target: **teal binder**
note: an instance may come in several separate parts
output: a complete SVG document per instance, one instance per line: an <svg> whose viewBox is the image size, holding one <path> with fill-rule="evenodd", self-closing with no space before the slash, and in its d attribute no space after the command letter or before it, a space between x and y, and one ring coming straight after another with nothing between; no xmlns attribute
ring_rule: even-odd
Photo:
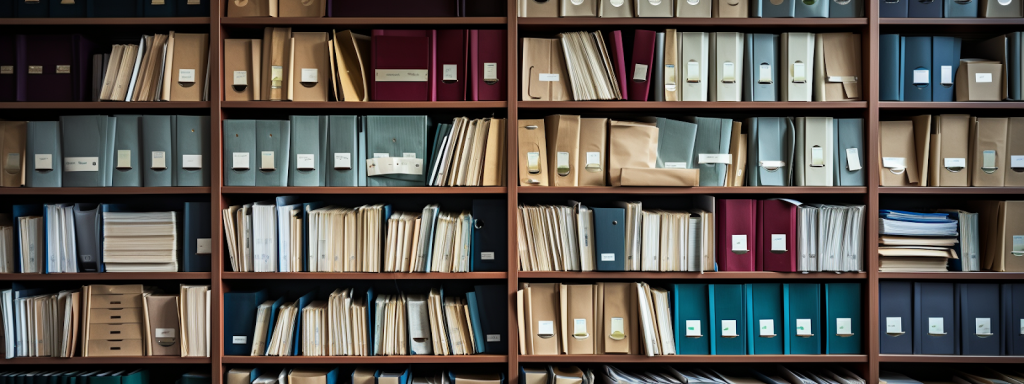
<svg viewBox="0 0 1024 384"><path fill-rule="evenodd" d="M857 283L828 283L824 285L825 295L825 323L826 327L825 340L825 354L861 354L861 344L862 333L861 322L861 286Z"/></svg>
<svg viewBox="0 0 1024 384"><path fill-rule="evenodd" d="M225 186L256 186L256 170L258 158L256 152L256 120L224 120L223 125L223 170Z"/></svg>
<svg viewBox="0 0 1024 384"><path fill-rule="evenodd" d="M361 155L358 151L358 116L350 115L329 116L328 139L328 150L324 156L327 162L326 172L327 176L327 186L338 187L352 187L359 186L358 173L358 164L356 160Z"/></svg>
<svg viewBox="0 0 1024 384"><path fill-rule="evenodd" d="M176 186L187 187L197 187L210 186L210 121L208 116L188 116L180 115L175 117L175 138L176 142L174 160Z"/></svg>
<svg viewBox="0 0 1024 384"><path fill-rule="evenodd" d="M782 284L776 283L764 283L762 284L744 284L745 289L748 320L748 354L784 354L783 321Z"/></svg>
<svg viewBox="0 0 1024 384"><path fill-rule="evenodd" d="M675 337L676 353L680 355L711 355L710 341L711 335L709 327L710 323L708 295L708 284L676 284L672 286L673 314L675 331Z"/></svg>
<svg viewBox="0 0 1024 384"><path fill-rule="evenodd" d="M818 284L801 283L783 284L783 301L785 324L782 332L785 339L785 354L821 354L820 331L820 297Z"/></svg>
<svg viewBox="0 0 1024 384"><path fill-rule="evenodd" d="M256 120L256 158L253 162L256 170L256 186L273 186L280 187L287 186L288 176L290 138L290 122L277 120Z"/></svg>
<svg viewBox="0 0 1024 384"><path fill-rule="evenodd" d="M291 127L290 148L288 172L288 186L326 186L326 163L324 155L327 151L328 137L328 121L327 116L290 116Z"/></svg>
<svg viewBox="0 0 1024 384"><path fill-rule="evenodd" d="M113 145L116 126L116 119L108 116L98 115L94 116L61 116L60 121L62 133L63 153L62 187L106 187L110 186L111 177L110 166L113 155Z"/></svg>
<svg viewBox="0 0 1024 384"><path fill-rule="evenodd" d="M142 187L141 156L140 148L141 142L140 127L142 115L115 115L116 124L113 153L112 174L112 187Z"/></svg>
<svg viewBox="0 0 1024 384"><path fill-rule="evenodd" d="M427 132L427 128L430 124L428 116L366 116L366 152L361 152L361 157L367 160L367 186L425 186L425 180ZM414 158L419 161L418 174L406 173L394 173L371 175L370 167L375 158Z"/></svg>
<svg viewBox="0 0 1024 384"><path fill-rule="evenodd" d="M62 158L60 129L57 122L43 122L29 121L27 125L26 156L26 187L62 187Z"/></svg>
<svg viewBox="0 0 1024 384"><path fill-rule="evenodd" d="M698 127L694 122L681 121L663 118L658 118L656 124L659 130L658 149L656 160L656 168L697 168L693 162L693 154Z"/></svg>
<svg viewBox="0 0 1024 384"><path fill-rule="evenodd" d="M174 146L176 142L173 127L173 116L165 115L145 115L142 119L142 148L142 168L143 183L144 187L170 187L175 185L174 159ZM159 164L162 159L163 164Z"/></svg>
<svg viewBox="0 0 1024 384"><path fill-rule="evenodd" d="M744 302L743 284L711 284L709 288L709 306L712 342L711 355L741 355L746 354L746 306Z"/></svg>

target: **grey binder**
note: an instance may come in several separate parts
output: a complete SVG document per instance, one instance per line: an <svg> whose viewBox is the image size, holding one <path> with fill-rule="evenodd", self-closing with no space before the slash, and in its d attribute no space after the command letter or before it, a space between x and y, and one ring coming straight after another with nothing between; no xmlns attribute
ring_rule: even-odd
<svg viewBox="0 0 1024 384"><path fill-rule="evenodd" d="M143 183L144 187L170 187L176 185L174 167L175 155L174 147L176 143L174 136L174 116L164 115L145 115L142 119L142 168Z"/></svg>
<svg viewBox="0 0 1024 384"><path fill-rule="evenodd" d="M791 179L793 156L794 128L791 120L784 117L759 117L747 119L748 130L748 186L791 186Z"/></svg>
<svg viewBox="0 0 1024 384"><path fill-rule="evenodd" d="M256 120L224 120L223 127L223 170L225 186L256 186L256 172L258 158L256 152Z"/></svg>
<svg viewBox="0 0 1024 384"><path fill-rule="evenodd" d="M62 187L62 164L61 137L58 122L54 121L29 121L27 125L26 156L26 187Z"/></svg>
<svg viewBox="0 0 1024 384"><path fill-rule="evenodd" d="M862 0L828 0L832 2L829 6L829 18L857 18L864 17L864 12L865 5Z"/></svg>
<svg viewBox="0 0 1024 384"><path fill-rule="evenodd" d="M141 157L140 148L141 142L140 127L142 115L115 115L116 121L116 126L113 152L112 173L112 187L142 187Z"/></svg>
<svg viewBox="0 0 1024 384"><path fill-rule="evenodd" d="M349 115L337 115L329 117L328 150L325 155L328 165L326 169L327 177L327 186L338 187L354 187L359 185L357 168L358 164L356 160L362 155L358 152L358 121L357 116Z"/></svg>
<svg viewBox="0 0 1024 384"><path fill-rule="evenodd" d="M288 176L288 186L326 186L326 174L325 170L326 163L324 155L327 151L327 135L328 121L327 116L290 116L291 132Z"/></svg>
<svg viewBox="0 0 1024 384"><path fill-rule="evenodd" d="M795 17L795 5L798 0L782 0L781 2L777 0L751 0L751 17L760 18L790 18ZM827 1L831 0L823 0Z"/></svg>
<svg viewBox="0 0 1024 384"><path fill-rule="evenodd" d="M430 124L428 116L366 116L366 142L367 150L361 153L361 157L366 158L367 176L367 186L425 186L427 128ZM386 171L387 173L374 175L375 170L369 169L376 163L383 165L388 160L380 160L388 158L416 158L412 162L419 162L418 166L403 173ZM382 166L376 169L386 169Z"/></svg>
<svg viewBox="0 0 1024 384"><path fill-rule="evenodd" d="M710 18L712 9L712 0L677 0L676 5L675 16L681 18Z"/></svg>
<svg viewBox="0 0 1024 384"><path fill-rule="evenodd" d="M175 160L176 186L187 187L193 187L210 186L210 136L209 132L210 121L208 116L190 116L181 115L176 116L175 133L176 144L175 149Z"/></svg>
<svg viewBox="0 0 1024 384"><path fill-rule="evenodd" d="M865 171L867 150L863 145L863 118L837 118L832 120L835 131L833 135L834 142L834 182L836 186L865 186Z"/></svg>
<svg viewBox="0 0 1024 384"><path fill-rule="evenodd" d="M978 18L979 0L943 0L943 16L946 18Z"/></svg>
<svg viewBox="0 0 1024 384"><path fill-rule="evenodd" d="M433 354L430 327L430 320L426 297L423 295L409 295L407 298L408 322L409 350L416 355L428 355Z"/></svg>
<svg viewBox="0 0 1024 384"><path fill-rule="evenodd" d="M636 13L637 17L673 17L675 8L673 2L675 0L636 0Z"/></svg>
<svg viewBox="0 0 1024 384"><path fill-rule="evenodd" d="M256 186L275 186L280 187L287 186L288 177L290 138L290 121L272 120L257 120L256 125L256 157L254 164L256 171Z"/></svg>
<svg viewBox="0 0 1024 384"><path fill-rule="evenodd" d="M831 0L801 0L799 1L795 1L795 17L800 18L829 18Z"/></svg>
<svg viewBox="0 0 1024 384"><path fill-rule="evenodd" d="M633 10L633 0L599 0L600 2L598 6L598 17L605 18L630 18L634 17Z"/></svg>
<svg viewBox="0 0 1024 384"><path fill-rule="evenodd" d="M745 38L743 98L744 101L778 101L778 87L779 71L778 67L779 47L779 36L775 34L746 34Z"/></svg>
<svg viewBox="0 0 1024 384"><path fill-rule="evenodd" d="M664 57L665 47L665 32L656 32L655 48L652 73L652 83L650 91L652 101L665 101L664 66L665 61Z"/></svg>
<svg viewBox="0 0 1024 384"><path fill-rule="evenodd" d="M700 179L699 186L724 186L728 163L731 162L730 149L733 124L733 120L728 118L696 117L692 119L698 124L692 158L693 168L698 168L700 172Z"/></svg>
<svg viewBox="0 0 1024 384"><path fill-rule="evenodd" d="M95 115L91 116L60 116L63 150L62 187L101 187L110 186L111 174L110 165L113 154L112 150L116 126L116 119L108 116Z"/></svg>
<svg viewBox="0 0 1024 384"><path fill-rule="evenodd" d="M658 128L658 150L656 164L656 168L695 168L692 160L698 125L692 122L681 121L664 118L658 118L656 124Z"/></svg>

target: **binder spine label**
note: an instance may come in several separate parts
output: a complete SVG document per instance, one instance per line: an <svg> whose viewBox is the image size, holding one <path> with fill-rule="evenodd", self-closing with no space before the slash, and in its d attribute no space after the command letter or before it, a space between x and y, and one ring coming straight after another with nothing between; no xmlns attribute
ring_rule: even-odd
<svg viewBox="0 0 1024 384"><path fill-rule="evenodd" d="M99 170L98 163L98 157L68 157L70 158L65 158L63 167L65 172L94 172Z"/></svg>
<svg viewBox="0 0 1024 384"><path fill-rule="evenodd" d="M690 337L701 337L701 327L700 320L686 320L685 323L686 330L685 331L685 336Z"/></svg>
<svg viewBox="0 0 1024 384"><path fill-rule="evenodd" d="M275 166L274 151L261 151L261 165L260 170L266 170L271 171L275 170Z"/></svg>
<svg viewBox="0 0 1024 384"><path fill-rule="evenodd" d="M940 66L940 83L944 86L953 86L953 76L952 67L948 65Z"/></svg>
<svg viewBox="0 0 1024 384"><path fill-rule="evenodd" d="M374 80L377 82L428 82L428 69L376 69Z"/></svg>
<svg viewBox="0 0 1024 384"><path fill-rule="evenodd" d="M315 154L296 154L296 168L299 170L315 170Z"/></svg>
<svg viewBox="0 0 1024 384"><path fill-rule="evenodd" d="M318 82L318 72L317 68L301 68L301 82L304 83L314 83L314 84Z"/></svg>
<svg viewBox="0 0 1024 384"><path fill-rule="evenodd" d="M721 324L722 326L722 330L721 335L724 337L734 337L738 336L736 326L736 320L722 320Z"/></svg>
<svg viewBox="0 0 1024 384"><path fill-rule="evenodd" d="M162 169L166 169L166 157L164 151L151 151L151 169L161 170Z"/></svg>
<svg viewBox="0 0 1024 384"><path fill-rule="evenodd" d="M539 81L546 82L555 82L559 81L559 74L541 73L539 75Z"/></svg>
<svg viewBox="0 0 1024 384"><path fill-rule="evenodd" d="M179 83L195 83L195 69L179 69L178 80Z"/></svg>
<svg viewBox="0 0 1024 384"><path fill-rule="evenodd" d="M495 253L493 252L481 252L481 260L494 260L495 256L494 257Z"/></svg>
<svg viewBox="0 0 1024 384"><path fill-rule="evenodd" d="M247 82L247 71L233 71L233 86L244 86L248 85Z"/></svg>
<svg viewBox="0 0 1024 384"><path fill-rule="evenodd" d="M211 238L198 238L196 241L196 254L210 254L212 249L211 242Z"/></svg>
<svg viewBox="0 0 1024 384"><path fill-rule="evenodd" d="M1024 155L1012 155L1014 156L1010 156L1011 164L1011 168L1024 168Z"/></svg>
<svg viewBox="0 0 1024 384"><path fill-rule="evenodd" d="M770 337L775 336L774 327L774 319L759 319L759 336L766 337Z"/></svg>
<svg viewBox="0 0 1024 384"><path fill-rule="evenodd" d="M930 81L929 69L914 69L913 72L913 84L918 85L928 85Z"/></svg>
<svg viewBox="0 0 1024 384"><path fill-rule="evenodd" d="M610 262L616 261L615 260L615 254L613 253L603 253L599 256L601 256L601 261Z"/></svg>
<svg viewBox="0 0 1024 384"><path fill-rule="evenodd" d="M487 334L486 337L486 341L490 343L493 342L500 342L501 340L500 334Z"/></svg>
<svg viewBox="0 0 1024 384"><path fill-rule="evenodd" d="M944 322L942 317L928 317L928 335L945 335L944 328Z"/></svg>
<svg viewBox="0 0 1024 384"><path fill-rule="evenodd" d="M813 336L811 324L811 319L796 319L796 328L797 332L796 332L798 336Z"/></svg>
<svg viewBox="0 0 1024 384"><path fill-rule="evenodd" d="M844 336L853 335L851 318L837 318L836 331L837 329L837 335Z"/></svg>
<svg viewBox="0 0 1024 384"><path fill-rule="evenodd" d="M202 155L182 155L182 167L185 169L202 169Z"/></svg>
<svg viewBox="0 0 1024 384"><path fill-rule="evenodd" d="M857 148L846 148L847 162L847 169L850 171L856 171L862 169L861 164L859 158L859 152Z"/></svg>
<svg viewBox="0 0 1024 384"><path fill-rule="evenodd" d="M242 345L246 344L247 340L247 336L242 335L244 336L233 336L232 339L232 344L237 345L242 344Z"/></svg>
<svg viewBox="0 0 1024 384"><path fill-rule="evenodd" d="M351 153L334 153L334 169L351 169Z"/></svg>
<svg viewBox="0 0 1024 384"><path fill-rule="evenodd" d="M53 158L52 154L36 154L34 159L35 165L35 170L53 170Z"/></svg>
<svg viewBox="0 0 1024 384"><path fill-rule="evenodd" d="M117 150L117 158L116 169L132 169L131 160L131 150Z"/></svg>
<svg viewBox="0 0 1024 384"><path fill-rule="evenodd" d="M250 160L248 152L234 152L232 155L232 169L241 170L248 170L250 167Z"/></svg>
<svg viewBox="0 0 1024 384"><path fill-rule="evenodd" d="M978 83L990 83L993 81L992 78L992 73L976 73L975 76L976 77L975 82Z"/></svg>
<svg viewBox="0 0 1024 384"><path fill-rule="evenodd" d="M903 334L902 327L902 317L886 317L886 333L891 334Z"/></svg>
<svg viewBox="0 0 1024 384"><path fill-rule="evenodd" d="M990 318L976 318L976 329L975 331L977 336L992 336L991 327L991 323Z"/></svg>
<svg viewBox="0 0 1024 384"><path fill-rule="evenodd" d="M442 81L451 82L458 82L458 64L444 64L442 68Z"/></svg>

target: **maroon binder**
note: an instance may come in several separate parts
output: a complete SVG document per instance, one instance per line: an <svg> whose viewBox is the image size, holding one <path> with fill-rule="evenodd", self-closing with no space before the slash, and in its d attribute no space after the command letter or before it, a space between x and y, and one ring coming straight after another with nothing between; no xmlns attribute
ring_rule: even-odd
<svg viewBox="0 0 1024 384"><path fill-rule="evenodd" d="M718 271L755 271L755 257L757 253L756 224L756 207L755 200L745 199L724 199L716 201L716 248ZM734 241L738 243L737 247L732 246Z"/></svg>
<svg viewBox="0 0 1024 384"><path fill-rule="evenodd" d="M436 94L433 87L435 75L434 60L435 47L434 43L436 34L434 30L373 30L372 39L371 66L373 70L370 75L372 85L371 90L371 100L378 101L434 101ZM393 70L427 70L427 76L426 81L387 81L387 77L383 72L378 78L378 70L388 72L394 77L399 71Z"/></svg>
<svg viewBox="0 0 1024 384"><path fill-rule="evenodd" d="M633 53L631 65L627 69L626 78L629 85L629 100L634 101L647 101L651 81L656 37L655 31L641 30L636 30L634 38ZM640 74L646 72L644 76L638 80L639 76L634 76L634 74ZM647 67L645 72L642 67L638 70L638 66L645 66Z"/></svg>
<svg viewBox="0 0 1024 384"><path fill-rule="evenodd" d="M776 199L758 201L758 222L757 261L758 270L780 272L797 272L797 215L798 207L784 200Z"/></svg>
<svg viewBox="0 0 1024 384"><path fill-rule="evenodd" d="M333 17L453 17L464 16L461 12L461 7L458 0L391 0L385 3L375 1L355 0L331 0L328 4L328 16ZM466 0L470 1L483 1L481 0Z"/></svg>
<svg viewBox="0 0 1024 384"><path fill-rule="evenodd" d="M15 35L0 35L0 102L11 102L16 100L16 74L14 70L16 63Z"/></svg>
<svg viewBox="0 0 1024 384"><path fill-rule="evenodd" d="M496 101L505 100L507 92L506 47L506 30L470 30L470 79L471 101Z"/></svg>
<svg viewBox="0 0 1024 384"><path fill-rule="evenodd" d="M435 67L440 72L434 79L437 96L436 101L465 101L468 81L468 30L437 30L437 54Z"/></svg>
<svg viewBox="0 0 1024 384"><path fill-rule="evenodd" d="M16 35L16 101L49 102L83 101L87 99L91 62L91 44L80 35L74 34L65 34L61 35Z"/></svg>
<svg viewBox="0 0 1024 384"><path fill-rule="evenodd" d="M619 87L621 95L621 99L625 100L629 100L627 83L626 70L624 55L622 35L621 31L618 30L609 32L609 44L608 48L611 62Z"/></svg>

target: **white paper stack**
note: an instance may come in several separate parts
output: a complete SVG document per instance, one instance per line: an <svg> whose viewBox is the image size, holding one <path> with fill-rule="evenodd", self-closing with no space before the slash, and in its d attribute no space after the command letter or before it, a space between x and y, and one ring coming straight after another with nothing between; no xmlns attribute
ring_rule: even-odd
<svg viewBox="0 0 1024 384"><path fill-rule="evenodd" d="M181 331L181 357L210 357L210 286L206 285L197 286L181 285L180 290L180 310L179 308Z"/></svg>
<svg viewBox="0 0 1024 384"><path fill-rule="evenodd" d="M600 32L568 32L557 35L561 41L573 97L575 101L596 100L618 100L622 99L616 78L606 46Z"/></svg>
<svg viewBox="0 0 1024 384"><path fill-rule="evenodd" d="M103 212L103 261L108 272L178 272L178 244L175 212ZM66 255L74 254L73 248L65 248ZM74 243L73 231L69 243Z"/></svg>

